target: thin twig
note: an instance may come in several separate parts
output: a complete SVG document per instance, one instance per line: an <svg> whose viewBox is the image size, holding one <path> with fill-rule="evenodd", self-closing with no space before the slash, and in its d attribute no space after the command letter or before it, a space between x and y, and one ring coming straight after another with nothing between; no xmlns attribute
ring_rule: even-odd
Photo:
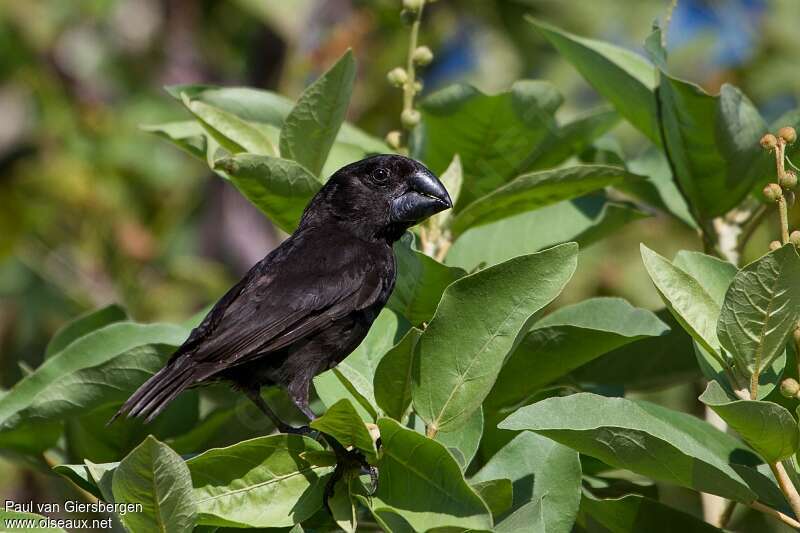
<svg viewBox="0 0 800 533"><path fill-rule="evenodd" d="M765 505L757 501L755 501L749 504L750 507L763 513L773 517L797 529L800 529L800 522L789 516L783 513Z"/></svg>
<svg viewBox="0 0 800 533"><path fill-rule="evenodd" d="M717 523L718 527L722 529L726 528L732 516L736 506L737 502L734 500L729 500L726 504L721 515L719 517Z"/></svg>
<svg viewBox="0 0 800 533"><path fill-rule="evenodd" d="M800 517L800 495L793 483L792 483L784 466L780 461L778 461L769 465L777 481L780 488L787 500L795 515ZM800 527L800 523L798 523L796 527Z"/></svg>

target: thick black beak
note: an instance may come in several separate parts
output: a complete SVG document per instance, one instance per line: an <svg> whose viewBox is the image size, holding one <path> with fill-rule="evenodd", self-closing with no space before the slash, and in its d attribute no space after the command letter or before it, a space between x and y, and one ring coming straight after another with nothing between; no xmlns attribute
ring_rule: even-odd
<svg viewBox="0 0 800 533"><path fill-rule="evenodd" d="M392 201L391 212L392 220L396 222L417 223L439 212L452 207L452 202L447 191L441 182L428 169L420 169L409 179L409 190L405 193Z"/></svg>

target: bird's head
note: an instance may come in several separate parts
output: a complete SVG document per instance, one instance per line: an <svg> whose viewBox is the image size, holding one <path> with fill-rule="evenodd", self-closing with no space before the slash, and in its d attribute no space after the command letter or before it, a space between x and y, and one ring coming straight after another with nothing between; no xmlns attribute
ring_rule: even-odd
<svg viewBox="0 0 800 533"><path fill-rule="evenodd" d="M333 217L339 223L343 223L359 235L397 240L408 228L439 212L452 207L452 202L446 189L434 174L422 164L410 158L398 155L376 155L345 166L335 172L309 205L303 217L304 224L310 218Z"/></svg>

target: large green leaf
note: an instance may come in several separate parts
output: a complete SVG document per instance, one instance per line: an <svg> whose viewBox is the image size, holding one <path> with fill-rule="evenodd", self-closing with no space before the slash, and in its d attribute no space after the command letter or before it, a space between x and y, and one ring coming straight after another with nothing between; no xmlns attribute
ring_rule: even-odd
<svg viewBox="0 0 800 533"><path fill-rule="evenodd" d="M233 154L244 152L262 155L276 156L277 152L274 145L264 132L251 123L246 121L234 114L198 100L191 100L189 96L184 95L183 103L196 118L208 134L221 146Z"/></svg>
<svg viewBox="0 0 800 533"><path fill-rule="evenodd" d="M321 417L317 418L310 423L311 427L333 437L346 448L352 446L361 451L369 458L374 460L376 455L375 445L366 426L349 400L343 399L330 407Z"/></svg>
<svg viewBox="0 0 800 533"><path fill-rule="evenodd" d="M45 352L45 358L49 358L62 350L68 345L79 338L93 331L113 323L123 321L128 318L127 314L123 308L116 304L112 304L107 306L94 310L88 312L71 321L56 332L47 345Z"/></svg>
<svg viewBox="0 0 800 533"><path fill-rule="evenodd" d="M417 250L414 244L414 239L412 233L406 233L394 246L397 270L398 274L394 290L387 305L391 309L406 317L412 324L418 325L431 319L446 287L466 274L462 269L444 265Z"/></svg>
<svg viewBox="0 0 800 533"><path fill-rule="evenodd" d="M414 431L403 427L393 420L382 418L378 422L382 441L382 457L379 463L379 490L372 498L370 507L376 513L387 512L397 514L407 521L416 531L426 531L433 528L446 527L486 530L492 527L490 511L480 497L464 479L459 466L443 445L427 438Z"/></svg>
<svg viewBox="0 0 800 533"><path fill-rule="evenodd" d="M507 479L493 479L493 480L471 483L472 488L476 491L489 508L495 521L504 514L511 508L513 500L513 486L511 480Z"/></svg>
<svg viewBox="0 0 800 533"><path fill-rule="evenodd" d="M382 357L375 371L374 380L374 394L376 402L386 415L398 421L402 421L412 401L412 375L415 347L423 331L412 327L403 338Z"/></svg>
<svg viewBox="0 0 800 533"><path fill-rule="evenodd" d="M594 298L560 309L538 321L506 361L490 394L486 399L485 405L496 407L515 404L522 401L543 386L598 357L627 344L642 339L666 334L669 328L650 311L633 307L625 300L618 298Z"/></svg>
<svg viewBox="0 0 800 533"><path fill-rule="evenodd" d="M633 159L625 157L625 166L631 172L648 177L646 181L629 182L620 186L621 190L650 205L673 215L693 229L697 230L697 223L694 219L686 200L674 181L669 162L663 151L653 145Z"/></svg>
<svg viewBox="0 0 800 533"><path fill-rule="evenodd" d="M525 253L532 253L565 242L576 241L583 248L599 239L614 233L628 223L648 216L628 204L608 201L604 194L594 194L568 201L561 202L485 225L471 228L458 238L451 248L445 260L448 265L457 266L470 271L482 265L494 265Z"/></svg>
<svg viewBox="0 0 800 533"><path fill-rule="evenodd" d="M38 514L8 510L0 507L0 527L4 532L21 531L32 531L42 533L66 533L66 531L60 527L48 527L47 522L48 518Z"/></svg>
<svg viewBox="0 0 800 533"><path fill-rule="evenodd" d="M451 225L452 232L457 236L471 227L487 224L522 212L534 210L545 206L584 195L602 188L640 179L642 177L630 173L621 168L599 165L584 165L537 172L520 176L485 196L479 198L462 209L455 217Z"/></svg>
<svg viewBox="0 0 800 533"><path fill-rule="evenodd" d="M491 389L508 353L532 316L556 297L574 273L577 263L578 246L572 242L539 253L522 256L463 278L448 287L433 318L417 344L412 394L415 410L433 432L459 426L479 407Z"/></svg>
<svg viewBox="0 0 800 533"><path fill-rule="evenodd" d="M673 78L662 72L658 95L662 112L665 149L677 180L701 219L705 220L723 214L740 203L754 185L768 170L769 157L759 145L759 140L766 130L766 125L753 104L736 88L727 84L722 87L719 96L711 96L696 85Z"/></svg>
<svg viewBox="0 0 800 533"><path fill-rule="evenodd" d="M660 144L660 139L656 107L656 100L653 91L657 84L656 69L647 59L629 50L605 42L579 37L529 17L528 19L536 28L580 73L598 92L612 104L621 115L655 143Z"/></svg>
<svg viewBox="0 0 800 533"><path fill-rule="evenodd" d="M321 182L300 165L290 160L262 155L240 154L218 160L215 164L215 168L226 173L239 191L283 230L290 233L296 229L306 205L321 187Z"/></svg>
<svg viewBox="0 0 800 533"><path fill-rule="evenodd" d="M617 112L607 106L603 106L581 114L567 123L560 125L555 134L547 138L546 142L542 144L534 155L524 167L527 170L544 169L556 167L570 158L582 153L587 149L599 138L619 122L620 116Z"/></svg>
<svg viewBox="0 0 800 533"><path fill-rule="evenodd" d="M304 452L312 451L317 452L323 451L321 445L312 439L296 435L279 434L247 440L225 448L212 449L186 461L191 473L200 524L235 527L280 527L291 526L308 518L321 507L324 480L320 478L330 471L330 467L313 465L303 458Z"/></svg>
<svg viewBox="0 0 800 533"><path fill-rule="evenodd" d="M716 381L711 381L699 399L713 410L724 420L767 462L772 463L788 458L797 450L800 439L797 422L789 411L781 405L767 401L730 399L728 395Z"/></svg>
<svg viewBox="0 0 800 533"><path fill-rule="evenodd" d="M348 50L337 63L303 91L296 104L285 119L280 135L280 153L283 158L291 159L301 164L315 175L319 175L327 158L346 113L355 79L356 65L352 52Z"/></svg>
<svg viewBox="0 0 800 533"><path fill-rule="evenodd" d="M121 521L130 531L154 531L176 533L192 531L195 524L195 504L192 494L192 484L189 470L181 457L167 446L152 437L148 437L142 443L120 462L113 475L113 493L115 501L130 504L141 504L143 512L131 512L118 515Z"/></svg>
<svg viewBox="0 0 800 533"><path fill-rule="evenodd" d="M617 499L597 499L585 493L581 501L581 513L586 516L585 529L590 532L598 531L613 533L637 533L641 532L656 533L671 533L677 531L685 533L720 533L721 530L691 515L652 499L636 494L629 494Z"/></svg>
<svg viewBox="0 0 800 533"><path fill-rule="evenodd" d="M484 418L482 408L478 408L472 414L462 425L450 432L438 432L435 437L436 440L446 446L461 467L462 471L466 470L475 456L479 447L484 427Z"/></svg>
<svg viewBox="0 0 800 533"><path fill-rule="evenodd" d="M721 359L716 323L720 313L720 306L693 277L663 257L642 244L641 249L642 258L649 275L665 304L676 319L699 344L717 359Z"/></svg>
<svg viewBox="0 0 800 533"><path fill-rule="evenodd" d="M717 330L721 345L733 358L739 371L746 376L762 372L783 352L790 334L796 328L800 311L800 258L794 246L789 244L764 256L743 268L735 276L725 296Z"/></svg>
<svg viewBox="0 0 800 533"><path fill-rule="evenodd" d="M655 337L649 337L623 346L611 351L571 372L570 379L580 383L598 386L608 386L633 391L661 389L667 386L690 382L701 377L694 352L692 339L675 320L666 308L656 313L659 319L669 327L669 333Z"/></svg>
<svg viewBox="0 0 800 533"><path fill-rule="evenodd" d="M118 322L99 329L73 342L58 354L48 359L31 374L20 381L6 394L0 398L0 430L11 429L22 422L59 420L104 404L124 400L131 391L162 365L167 352L148 345L161 344L173 346L179 345L188 335L188 329L168 324L140 324L129 322Z"/></svg>
<svg viewBox="0 0 800 533"><path fill-rule="evenodd" d="M513 503L510 511L516 511L534 501L542 504L547 531L553 533L570 533L580 505L581 469L579 457L577 452L552 440L533 433L524 432L518 435L501 449L469 481L474 483L501 478L510 479L513 484Z"/></svg>
<svg viewBox="0 0 800 533"><path fill-rule="evenodd" d="M729 463L732 454L747 455L746 450L735 438L692 416L646 402L617 398L608 398L588 393L580 393L565 397L550 398L518 410L499 425L500 429L521 430L532 430L585 454L597 458L614 467L627 469L652 478L747 503L754 501L755 495Z"/></svg>
<svg viewBox="0 0 800 533"><path fill-rule="evenodd" d="M725 295L738 270L735 265L721 259L695 251L681 250L674 256L673 264L688 274L698 282L709 296L721 307L724 301Z"/></svg>
<svg viewBox="0 0 800 533"><path fill-rule="evenodd" d="M486 95L471 86L461 84L449 86L427 97L420 105L423 118L424 141L418 155L437 175L445 170L457 153L460 157L464 174L464 180L457 209L490 192L524 171L525 162L537 151L537 147L557 131L554 113L563 100L553 85L545 82L524 80L515 83L509 91L494 95Z"/></svg>

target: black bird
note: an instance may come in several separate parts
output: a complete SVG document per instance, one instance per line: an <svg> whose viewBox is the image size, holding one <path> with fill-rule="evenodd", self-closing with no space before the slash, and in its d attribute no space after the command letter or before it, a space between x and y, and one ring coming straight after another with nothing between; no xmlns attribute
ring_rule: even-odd
<svg viewBox="0 0 800 533"><path fill-rule="evenodd" d="M263 385L282 385L299 409L312 420L315 416L308 404L310 382L314 376L337 365L360 344L394 288L396 273L392 244L411 226L453 205L445 187L425 166L409 158L396 155L376 155L339 169L310 201L295 232L257 264L222 297L163 367L130 397L112 419L124 414L152 420L184 389L209 382L226 381L245 393L282 432L297 431L280 420L259 395Z"/></svg>

